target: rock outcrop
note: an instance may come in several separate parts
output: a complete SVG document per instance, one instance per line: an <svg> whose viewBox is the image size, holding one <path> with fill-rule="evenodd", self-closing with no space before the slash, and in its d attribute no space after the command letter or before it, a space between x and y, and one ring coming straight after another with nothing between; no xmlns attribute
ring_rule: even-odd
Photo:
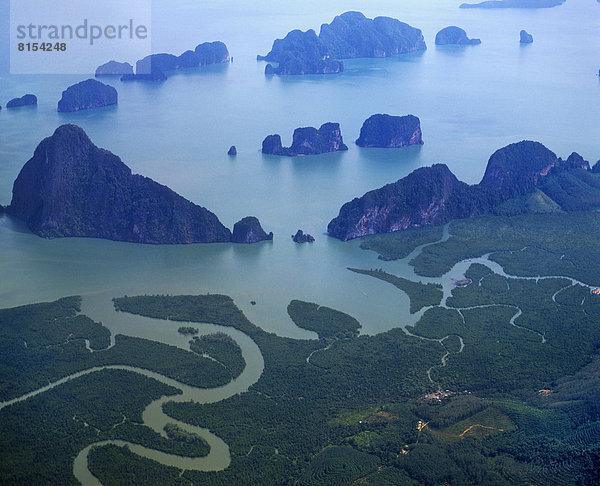
<svg viewBox="0 0 600 486"><path fill-rule="evenodd" d="M58 112L73 112L86 109L90 109L113 105L118 103L118 97L117 90L113 87L100 82L94 79L89 79L71 86L63 91L61 100L58 103Z"/></svg>
<svg viewBox="0 0 600 486"><path fill-rule="evenodd" d="M37 101L38 101L36 96L32 94L27 94L19 98L12 99L6 104L6 108L14 108L31 105L37 105Z"/></svg>
<svg viewBox="0 0 600 486"><path fill-rule="evenodd" d="M232 145L228 151L227 154L230 156L236 156L237 154L237 149L235 145Z"/></svg>
<svg viewBox="0 0 600 486"><path fill-rule="evenodd" d="M481 8L485 9L502 8L549 8L561 5L566 0L489 0L473 4L465 3L461 4L459 8Z"/></svg>
<svg viewBox="0 0 600 486"><path fill-rule="evenodd" d="M293 75L308 74L335 74L343 71L343 64L340 59L367 57L386 57L426 49L426 45L421 31L396 19L385 17L370 19L359 12L346 12L334 18L330 24L323 24L318 37L315 31L311 29L305 32L298 30L290 31L284 39L275 40L271 51L265 56L257 56L257 60L264 60L278 63L277 67L266 65L265 74Z"/></svg>
<svg viewBox="0 0 600 486"><path fill-rule="evenodd" d="M476 45L481 44L481 40L476 38L470 39L466 33L463 29L456 26L448 26L438 32L435 39L435 45Z"/></svg>
<svg viewBox="0 0 600 486"><path fill-rule="evenodd" d="M132 65L126 62L119 62L112 60L98 67L95 72L95 77L121 75L119 76L128 75L133 75L134 73Z"/></svg>
<svg viewBox="0 0 600 486"><path fill-rule="evenodd" d="M311 235L307 233L305 234L300 228L296 233L296 234L291 236L291 237L295 243L311 243L315 241L315 238Z"/></svg>
<svg viewBox="0 0 600 486"><path fill-rule="evenodd" d="M268 234L264 231L258 219L252 216L248 216L237 222L234 226L231 241L234 243L243 243L248 244L268 240L273 240L273 233L271 232Z"/></svg>
<svg viewBox="0 0 600 486"><path fill-rule="evenodd" d="M262 146L262 153L267 154L285 156L312 155L317 155L325 153L349 150L343 141L339 124L330 122L322 125L318 130L313 127L296 128L293 135L293 141L291 147L282 147L281 138L278 134L267 136L264 140Z"/></svg>
<svg viewBox="0 0 600 486"><path fill-rule="evenodd" d="M370 117L364 122L360 132L360 136L356 141L357 146L365 147L396 148L419 144L423 144L419 118L413 115L401 116L392 116L385 114L375 114Z"/></svg>
<svg viewBox="0 0 600 486"><path fill-rule="evenodd" d="M283 149L280 135L276 134L272 134L274 135L269 135L263 140L262 145L262 150L261 150L263 154L272 155L282 155Z"/></svg>
<svg viewBox="0 0 600 486"><path fill-rule="evenodd" d="M444 224L454 218L478 214L478 207L470 202L464 209L461 204L469 186L456 178L446 165L438 164L433 166L417 169L405 178L376 190L368 192L363 196L343 205L338 216L329 223L327 231L329 235L345 241L370 234L390 232L406 229L410 227L430 224L439 225Z"/></svg>
<svg viewBox="0 0 600 486"><path fill-rule="evenodd" d="M589 165L580 155L573 153L565 161L538 142L524 141L499 149L490 158L484 175L480 183L470 186L458 180L446 166L442 164L418 169L402 179L370 192L343 205L338 216L328 224L328 234L344 241L370 234L390 232L427 225L441 225L458 218L468 218L484 214L499 214L508 215L532 212L575 211L600 208L600 173L600 166L596 165L590 170Z"/></svg>
<svg viewBox="0 0 600 486"><path fill-rule="evenodd" d="M115 155L94 145L82 129L74 125L63 125L38 145L33 156L23 167L14 184L12 202L8 209L10 214L23 220L34 233L43 237L93 237L128 242L162 244L208 242L228 242L231 238L230 232L213 213L188 201L168 188L146 177L132 174L130 169Z"/></svg>
<svg viewBox="0 0 600 486"><path fill-rule="evenodd" d="M520 33L520 43L523 44L528 44L533 43L533 36L530 34L525 30L521 30Z"/></svg>

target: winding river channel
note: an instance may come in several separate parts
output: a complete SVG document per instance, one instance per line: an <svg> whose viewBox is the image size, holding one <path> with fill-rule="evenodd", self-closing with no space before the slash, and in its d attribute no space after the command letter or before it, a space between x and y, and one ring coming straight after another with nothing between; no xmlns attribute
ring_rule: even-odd
<svg viewBox="0 0 600 486"><path fill-rule="evenodd" d="M250 386L258 381L264 369L263 356L257 344L247 335L231 327L193 323L200 328L201 335L224 332L237 342L241 349L246 365L242 373L226 385L210 389L205 389L189 386L150 370L130 366L114 365L90 368L71 375L17 398L0 403L0 409L22 402L77 378L103 370L124 370L143 375L180 390L181 394L162 397L150 403L143 412L143 424L167 438L164 427L168 424L176 424L182 429L203 438L210 447L209 455L202 457L184 457L155 450L121 440L100 441L89 445L78 454L73 465L74 476L84 485L101 485L100 481L89 471L87 459L92 448L108 445L126 446L137 455L153 460L163 465L175 467L182 470L217 471L228 467L231 459L228 445L209 430L178 421L166 415L163 410L163 405L168 402L215 403L247 391ZM470 266L477 263L485 266L495 273L506 278L538 281L544 279L564 279L570 283L552 295L553 300L560 291L575 285L590 286L572 278L563 276L523 277L507 274L502 266L491 259L491 253L477 258L466 259L455 264L450 271L439 278L424 278L415 274L410 262L427 246L447 240L450 236L447 225L439 241L420 246L403 259L392 262L382 262L388 271L408 276L412 280L427 283L436 283L442 285L443 295L440 307L456 310L464 320L462 311L477 308L500 306L514 308L515 312L509 323L516 327L538 334L542 344L547 341L540 332L519 326L514 322L522 315L522 310L515 306L504 304L492 304L466 308L449 307L446 303L455 285L455 281L462 278ZM107 323L112 332L110 348L114 345L114 336L116 332L157 340L189 350L188 338L177 333L174 326L165 326L165 321L115 311L111 302L103 295L89 295L83 298L82 312L95 320ZM409 322L398 323L408 335L439 342L445 351L440 364L430 368L426 373L433 384L431 373L434 368L446 365L452 353L446 347L444 343L451 335L438 339L429 339L413 334L407 327L415 325L429 306L410 316ZM460 340L459 353L463 351L465 344L461 336L452 334ZM308 364L313 354L329 348L313 351L306 359ZM307 332L305 338L316 338L314 334ZM91 351L86 341L86 348Z"/></svg>

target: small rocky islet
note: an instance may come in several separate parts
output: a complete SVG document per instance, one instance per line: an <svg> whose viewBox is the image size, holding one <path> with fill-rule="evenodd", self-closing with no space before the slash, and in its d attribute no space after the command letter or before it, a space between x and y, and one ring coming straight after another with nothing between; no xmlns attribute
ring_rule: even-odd
<svg viewBox="0 0 600 486"><path fill-rule="evenodd" d="M273 240L273 233L271 232L267 234L263 229L258 219L253 216L248 216L237 222L234 226L231 241L234 243L242 243L247 244L256 243L262 241L268 241Z"/></svg>
<svg viewBox="0 0 600 486"><path fill-rule="evenodd" d="M316 155L333 152L348 150L348 147L344 144L339 123L328 122L324 124L318 129L311 127L296 128L293 134L293 141L291 147L283 147L279 134L268 135L262 142L262 154L285 156Z"/></svg>
<svg viewBox="0 0 600 486"><path fill-rule="evenodd" d="M290 236L295 243L303 244L301 243L311 243L315 241L315 238L311 235L307 233L304 233L303 230L299 229L298 230L295 235Z"/></svg>
<svg viewBox="0 0 600 486"><path fill-rule="evenodd" d="M523 44L529 44L533 43L533 36L530 34L525 30L521 30L520 33L520 43Z"/></svg>
<svg viewBox="0 0 600 486"><path fill-rule="evenodd" d="M449 26L440 30L436 35L435 40L435 44L439 46L450 45L477 45L481 44L481 40L476 38L469 38L464 29L456 26Z"/></svg>
<svg viewBox="0 0 600 486"><path fill-rule="evenodd" d="M422 145L423 143L420 122L419 118L413 115L399 116L393 116L386 114L375 114L368 118L363 124L360 133L360 137L356 140L356 144L361 147L386 148L396 148L405 147L411 145Z"/></svg>
<svg viewBox="0 0 600 486"><path fill-rule="evenodd" d="M82 110L98 108L118 104L118 94L115 88L91 78L73 85L62 92L62 96L58 103L57 112L74 112Z"/></svg>
<svg viewBox="0 0 600 486"><path fill-rule="evenodd" d="M19 98L14 98L9 101L6 105L6 109L16 108L26 106L37 105L38 100L36 96L32 94L26 94Z"/></svg>

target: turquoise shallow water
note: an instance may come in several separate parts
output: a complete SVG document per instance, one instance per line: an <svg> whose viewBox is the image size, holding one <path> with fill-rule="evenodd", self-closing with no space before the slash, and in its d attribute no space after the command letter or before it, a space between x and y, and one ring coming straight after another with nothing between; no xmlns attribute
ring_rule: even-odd
<svg viewBox="0 0 600 486"><path fill-rule="evenodd" d="M84 293L100 316L112 297L124 294L221 292L231 295L254 323L287 336L308 337L288 319L285 309L290 299L301 298L349 312L362 322L364 332L375 333L410 321L407 298L390 285L348 272L345 267L389 267L369 252L359 251L357 242L342 243L324 235L328 221L336 215L341 204L366 191L394 181L420 166L445 161L461 180L473 183L481 178L488 157L501 146L524 139L537 139L565 158L575 149L593 164L600 156L597 134L600 127L600 85L597 74L600 63L600 5L594 0L569 0L559 8L537 10L459 10L457 1L373 1L364 9L364 2L260 2L260 7L242 1L200 2L154 2L153 49L177 54L204 41L223 39L234 58L234 63L171 76L164 84L126 83L109 80L119 91L119 106L71 114L60 114L55 111L61 91L84 76L0 76L0 104L30 91L40 99L38 107L0 111L0 204L10 203L12 182L41 139L65 122L81 125L96 144L117 154L136 172L149 176L215 212L228 227L245 215L257 215L267 231L275 232L275 241L246 247L237 245L145 246L88 239L42 240L6 217L0 218L0 306L10 306ZM390 15L423 29L428 51L389 59L346 60L344 74L265 79L264 64L254 58L269 51L273 39L294 28L316 28L340 12L358 8L369 16ZM291 159L263 156L259 150L263 137L278 132L289 144L294 127L321 124L327 121L340 121L349 152ZM420 117L425 145L401 150L360 149L353 144L366 117L379 112L401 115L411 113ZM438 29L453 24L463 27L470 36L482 38L481 46L461 48L436 48L432 42ZM314 245L294 245L289 236L300 227L318 238ZM533 45L520 46L517 37L523 27L535 36ZM232 143L239 149L237 158L225 154Z"/></svg>

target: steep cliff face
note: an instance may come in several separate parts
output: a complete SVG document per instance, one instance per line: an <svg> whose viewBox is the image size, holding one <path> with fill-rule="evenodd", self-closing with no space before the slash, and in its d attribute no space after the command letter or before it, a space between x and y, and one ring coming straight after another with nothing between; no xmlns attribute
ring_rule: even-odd
<svg viewBox="0 0 600 486"><path fill-rule="evenodd" d="M322 24L319 37L328 49L331 57L338 59L361 58L375 58L386 57L426 49L426 45L421 30L389 17L377 17L373 19L366 18L361 12L350 11L337 16L330 24Z"/></svg>
<svg viewBox="0 0 600 486"><path fill-rule="evenodd" d="M558 160L556 155L539 142L529 141L522 141L517 143L511 144L496 151L490 158L480 185L495 189L507 197L510 197L531 192L541 177L546 176Z"/></svg>
<svg viewBox="0 0 600 486"><path fill-rule="evenodd" d="M266 154L285 156L312 155L317 155L330 152L344 151L349 149L343 142L339 123L328 122L322 125L318 130L313 127L296 128L293 135L293 144L289 147L283 147L280 136L277 134L267 136L264 140L262 146L262 152Z"/></svg>
<svg viewBox="0 0 600 486"><path fill-rule="evenodd" d="M490 157L482 182L471 186L457 180L444 164L418 169L403 179L370 192L343 205L338 216L331 221L327 233L339 239L346 240L370 234L398 231L413 226L445 224L453 219L468 218L483 214L500 214L507 215L534 212L574 211L600 208L600 177L579 154L573 153L565 160L558 158L555 154L538 142L524 141L499 149Z"/></svg>
<svg viewBox="0 0 600 486"><path fill-rule="evenodd" d="M86 109L90 109L113 105L118 103L118 97L117 90L113 87L100 82L94 79L89 79L68 87L62 94L62 98L58 103L58 112L73 112Z"/></svg>
<svg viewBox="0 0 600 486"><path fill-rule="evenodd" d="M445 164L437 164L433 166L417 169L405 178L376 190L368 192L363 196L343 205L338 216L328 224L328 234L345 241L370 234L381 233L403 230L410 227L432 224L444 224L454 218L479 214L479 209L465 197L470 187L456 178Z"/></svg>
<svg viewBox="0 0 600 486"><path fill-rule="evenodd" d="M8 211L13 215L25 221L31 230L38 235L51 238L72 236L105 238L111 240L144 243L182 243L230 241L231 233L224 227L213 213L188 201L168 188L140 175L133 175L128 167L115 155L94 145L81 128L73 125L63 125L38 145L32 158L25 165L13 185L13 198Z"/></svg>
<svg viewBox="0 0 600 486"><path fill-rule="evenodd" d="M396 148L417 144L423 144L422 135L419 118L413 115L401 116L392 116L385 114L376 114L368 118L364 123L361 129L360 136L356 141L357 146L365 147Z"/></svg>
<svg viewBox="0 0 600 486"><path fill-rule="evenodd" d="M268 234L264 231L258 219L252 216L248 216L235 223L231 240L234 243L240 243L249 244L267 240L273 240L273 233L271 232Z"/></svg>

